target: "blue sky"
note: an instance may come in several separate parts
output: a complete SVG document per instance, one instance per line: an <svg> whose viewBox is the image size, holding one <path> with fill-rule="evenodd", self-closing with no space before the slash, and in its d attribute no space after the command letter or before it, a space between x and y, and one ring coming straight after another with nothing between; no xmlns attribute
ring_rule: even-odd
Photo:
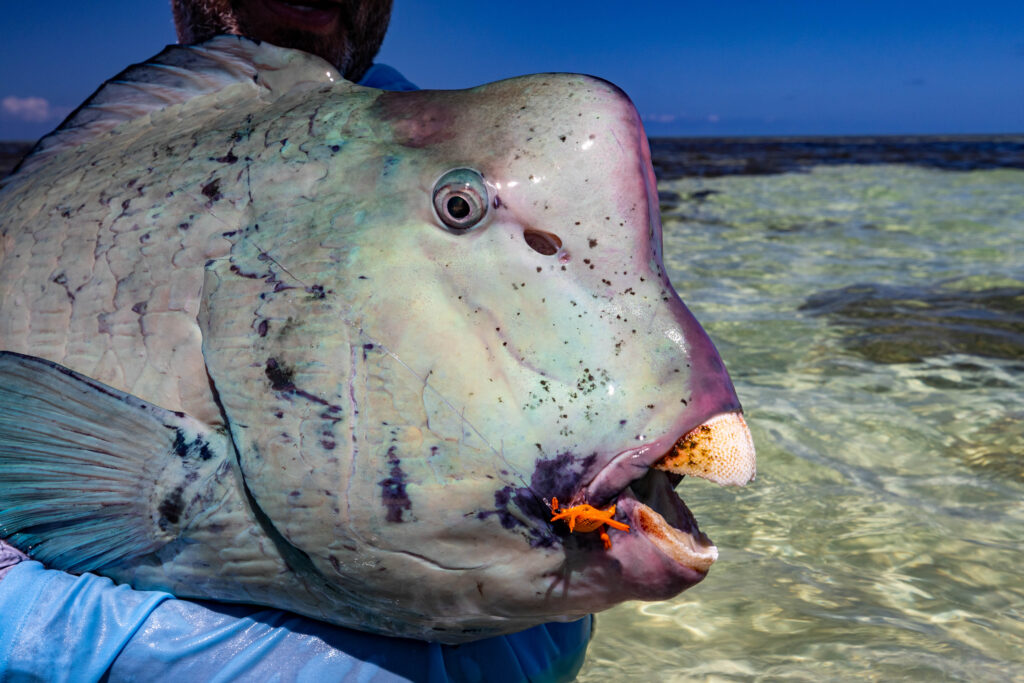
<svg viewBox="0 0 1024 683"><path fill-rule="evenodd" d="M396 0L392 24L379 59L398 68L421 87L458 88L529 72L572 71L595 74L619 84L634 100L651 135L734 135L999 133L1024 132L1024 1L975 2L838 0L809 2L648 1L480 2L472 3ZM55 0L46 3L7 2L0 51L0 139L30 139L45 133L101 83L128 64L149 57L175 38L169 8L164 0L107 0L102 3Z"/></svg>

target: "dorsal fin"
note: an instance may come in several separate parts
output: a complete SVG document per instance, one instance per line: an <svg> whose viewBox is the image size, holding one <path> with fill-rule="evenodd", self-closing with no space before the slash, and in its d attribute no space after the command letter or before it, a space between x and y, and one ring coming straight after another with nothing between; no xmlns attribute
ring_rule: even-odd
<svg viewBox="0 0 1024 683"><path fill-rule="evenodd" d="M59 127L40 140L9 177L36 167L49 158L110 130L120 124L160 109L220 90L235 83L245 82L253 84L253 97L269 102L302 83L332 83L343 79L337 70L323 59L310 54L232 35L221 35L201 44L192 46L171 45L146 62L130 66L107 82L65 119Z"/></svg>

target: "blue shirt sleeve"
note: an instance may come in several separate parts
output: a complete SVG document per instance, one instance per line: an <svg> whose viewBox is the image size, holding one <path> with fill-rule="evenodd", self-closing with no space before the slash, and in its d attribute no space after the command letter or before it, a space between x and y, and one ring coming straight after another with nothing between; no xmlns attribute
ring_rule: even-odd
<svg viewBox="0 0 1024 683"><path fill-rule="evenodd" d="M410 82L399 72L395 69L387 65L374 63L370 68L358 84L368 87L392 91L414 91L420 89Z"/></svg>
<svg viewBox="0 0 1024 683"><path fill-rule="evenodd" d="M76 576L43 568L38 562L28 561L15 566L0 583L0 680L92 681L149 680L266 681L321 683L325 681L484 681L500 683L569 681L581 667L591 631L592 617L569 623L544 624L519 633L454 646L381 636L337 627L272 609L175 599L166 593L135 590L91 574Z"/></svg>

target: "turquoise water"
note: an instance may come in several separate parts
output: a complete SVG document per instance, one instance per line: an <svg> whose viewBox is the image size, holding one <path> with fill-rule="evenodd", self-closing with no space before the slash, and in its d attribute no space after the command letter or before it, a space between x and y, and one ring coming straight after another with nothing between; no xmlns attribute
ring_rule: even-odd
<svg viewBox="0 0 1024 683"><path fill-rule="evenodd" d="M1024 680L1024 170L949 171L894 164L833 166L777 175L662 180L666 261L674 284L715 341L733 376L758 448L758 477L744 489L724 489L688 478L677 489L722 553L704 583L665 603L631 603L603 613L580 680L943 680L988 681Z"/></svg>

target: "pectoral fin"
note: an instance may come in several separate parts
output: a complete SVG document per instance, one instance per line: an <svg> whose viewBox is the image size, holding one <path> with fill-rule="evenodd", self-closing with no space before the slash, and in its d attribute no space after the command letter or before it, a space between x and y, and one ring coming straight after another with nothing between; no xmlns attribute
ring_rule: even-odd
<svg viewBox="0 0 1024 683"><path fill-rule="evenodd" d="M96 570L105 566L154 551L178 537L201 503L201 491L224 461L230 445L226 437L182 413L165 410L44 359L0 351L0 536L50 567L79 572Z"/></svg>

